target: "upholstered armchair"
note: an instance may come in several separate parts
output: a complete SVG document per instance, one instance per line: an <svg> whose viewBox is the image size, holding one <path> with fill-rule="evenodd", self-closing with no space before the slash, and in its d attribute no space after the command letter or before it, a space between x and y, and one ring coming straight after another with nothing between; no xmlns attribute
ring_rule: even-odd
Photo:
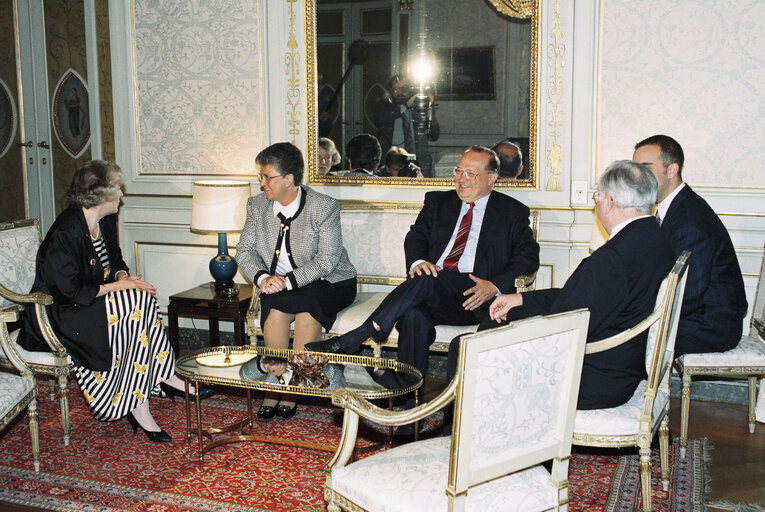
<svg viewBox="0 0 765 512"><path fill-rule="evenodd" d="M691 382L694 376L748 377L748 418L750 434L755 432L756 379L765 377L765 283L762 278L765 273L765 247L753 306L748 335L743 335L737 347L727 351L702 354L688 354L678 357L675 361L675 367L682 377L681 412L681 435L680 440L681 456L685 458L691 394ZM760 395L765 391L765 379L760 383Z"/></svg>
<svg viewBox="0 0 765 512"><path fill-rule="evenodd" d="M536 317L465 337L461 345L456 376L444 391L432 401L410 410L395 412L381 409L346 389L333 392L332 402L345 409L341 442L326 468L325 498L330 511L347 510L387 511L450 510L510 511L515 510L566 510L568 501L568 469L574 413L578 393L589 314L586 309L547 317ZM418 441L375 454L347 465L354 449L360 417L385 425L397 425L420 420L453 401L455 405L453 435ZM553 460L551 472L540 464Z"/></svg>
<svg viewBox="0 0 765 512"><path fill-rule="evenodd" d="M72 363L65 349L54 333L48 319L46 306L52 304L52 297L42 293L28 294L34 281L36 256L41 240L40 228L37 219L28 219L8 223L0 224L0 311L12 314L3 317L3 332L8 338L0 354L0 366L13 369L12 352L27 365L36 376L47 376L52 378L51 389L51 396L55 399L56 388L59 397L64 444L68 446L70 437L68 398L68 378L72 370ZM34 304L38 322L42 333L50 347L51 352L29 352L16 343L19 332L18 325L9 325L13 321L8 319L17 316L24 308L25 303Z"/></svg>
<svg viewBox="0 0 765 512"><path fill-rule="evenodd" d="M28 365L17 355L10 345L10 338L6 327L7 323L17 321L18 315L13 312L0 311L0 345L7 355L9 353L9 362L20 373L17 375L0 370L0 431L10 424L26 407L28 411L33 463L35 471L39 471L40 467L38 419L37 402L37 385L32 372Z"/></svg>
<svg viewBox="0 0 765 512"><path fill-rule="evenodd" d="M639 448L643 511L651 511L651 442L658 430L663 489L668 491L669 481L668 451L670 381L675 341L687 274L687 266L691 251L685 251L678 259L669 274L662 283L657 296L655 309L648 317L634 327L604 340L587 343L586 354L600 352L630 341L637 335L648 330L648 339L645 359L647 379L641 382L628 402L615 408L577 411L573 436L573 445L614 448L635 446Z"/></svg>

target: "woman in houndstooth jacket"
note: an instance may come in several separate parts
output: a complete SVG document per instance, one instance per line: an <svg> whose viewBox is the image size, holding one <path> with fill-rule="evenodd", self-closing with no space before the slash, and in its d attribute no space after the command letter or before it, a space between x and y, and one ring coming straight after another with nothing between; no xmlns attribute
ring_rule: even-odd
<svg viewBox="0 0 765 512"><path fill-rule="evenodd" d="M329 330L339 311L352 304L356 294L356 272L343 246L338 203L335 199L301 185L305 165L300 150L287 142L271 145L259 153L256 158L262 194L249 198L247 206L247 217L236 252L236 259L243 275L251 280L261 292L261 321L266 347L288 348L290 325L294 321L293 349L301 350L306 343L320 338L322 328ZM266 420L276 415L287 418L295 414L295 402L268 397L258 411L258 419Z"/></svg>

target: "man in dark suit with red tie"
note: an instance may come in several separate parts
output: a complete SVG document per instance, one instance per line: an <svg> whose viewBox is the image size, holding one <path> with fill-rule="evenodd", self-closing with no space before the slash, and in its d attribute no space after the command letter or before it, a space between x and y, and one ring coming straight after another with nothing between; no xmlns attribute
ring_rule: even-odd
<svg viewBox="0 0 765 512"><path fill-rule="evenodd" d="M518 201L492 189L498 177L499 160L495 152L486 147L472 146L463 155L454 171L455 190L427 192L424 205L416 221L405 238L404 247L409 278L393 290L361 326L341 336L306 344L306 350L325 352L356 353L366 339L385 340L395 324L399 330L398 357L400 361L412 364L424 373L428 364L428 349L435 339L435 324L470 325L478 323L486 314L486 308L497 294L515 292L515 277L534 273L539 267L539 248L529 224L529 209Z"/></svg>
<svg viewBox="0 0 765 512"><path fill-rule="evenodd" d="M688 269L688 275L676 342L675 355L725 351L736 347L742 335L743 319L747 311L747 306L743 278L731 239L725 227L709 205L682 180L683 151L678 142L666 135L655 135L636 144L633 159L649 167L659 181L657 219L674 252L676 257L687 249L692 251Z"/></svg>

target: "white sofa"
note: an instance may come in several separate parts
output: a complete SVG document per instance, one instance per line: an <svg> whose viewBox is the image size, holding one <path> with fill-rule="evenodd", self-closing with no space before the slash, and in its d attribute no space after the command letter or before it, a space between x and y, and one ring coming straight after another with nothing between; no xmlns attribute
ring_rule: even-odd
<svg viewBox="0 0 765 512"><path fill-rule="evenodd" d="M391 289L406 280L406 267L403 246L404 239L422 207L420 203L405 203L358 201L341 201L341 221L344 245L348 252L350 260L356 268L359 291L353 304L339 313L331 329L325 336L332 336L344 333L360 325L377 307ZM457 335L467 332L475 332L477 325L469 326L438 325L436 329L436 339L430 351L447 352L450 341ZM251 343L255 344L257 336L262 335L259 317L259 296L255 292L247 314L247 330ZM398 331L394 328L387 340L383 344L369 343L378 356L382 347L397 347ZM534 286L535 275L517 277L515 286L521 290L531 290ZM538 237L539 211L531 210L530 221L534 236Z"/></svg>

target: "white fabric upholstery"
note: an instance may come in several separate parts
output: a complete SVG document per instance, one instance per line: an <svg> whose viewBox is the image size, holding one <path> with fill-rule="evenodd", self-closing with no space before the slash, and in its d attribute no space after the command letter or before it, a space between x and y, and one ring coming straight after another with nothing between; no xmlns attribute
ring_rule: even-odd
<svg viewBox="0 0 765 512"><path fill-rule="evenodd" d="M742 366L765 366L765 341L749 336L742 336L738 346L728 351L702 354L687 354L678 358L679 362L683 365L699 367Z"/></svg>
<svg viewBox="0 0 765 512"><path fill-rule="evenodd" d="M628 402L617 407L607 409L585 410L577 410L574 429L577 434L596 435L637 435L639 431L639 422L645 400L646 381L643 379ZM665 389L659 387L652 409L652 424L668 402L668 396Z"/></svg>
<svg viewBox="0 0 765 512"><path fill-rule="evenodd" d="M39 232L36 225L4 230L0 230L0 283L11 291L26 294L31 290L35 274L35 258L39 245ZM0 296L0 310L11 306L15 304Z"/></svg>
<svg viewBox="0 0 765 512"><path fill-rule="evenodd" d="M0 419L4 419L6 416L17 404L23 400L33 388L34 384L32 380L24 378L20 376L6 372L0 372Z"/></svg>
<svg viewBox="0 0 765 512"><path fill-rule="evenodd" d="M53 366L55 363L54 355L50 352L32 352L28 351L17 343L16 343L20 330L17 329L10 333L10 339L12 343L14 343L17 350L21 358L27 362L33 364L38 364L48 366ZM0 354L5 354L4 350L0 346ZM70 364L71 362L71 358L66 358Z"/></svg>
<svg viewBox="0 0 765 512"><path fill-rule="evenodd" d="M442 511L447 509L447 498L444 491L447 483L450 443L450 438L434 438L419 442L400 446L333 471L333 486L336 491L350 499L364 509L389 512ZM550 475L542 466L536 466L471 489L467 496L466 510L483 512L498 511L506 512L543 510L555 507L557 492L549 483Z"/></svg>
<svg viewBox="0 0 765 512"><path fill-rule="evenodd" d="M403 248L403 240L420 211L411 210L342 210L340 214L343 244L347 251L351 262L355 267L359 275L387 278L392 277L405 278L407 270Z"/></svg>

